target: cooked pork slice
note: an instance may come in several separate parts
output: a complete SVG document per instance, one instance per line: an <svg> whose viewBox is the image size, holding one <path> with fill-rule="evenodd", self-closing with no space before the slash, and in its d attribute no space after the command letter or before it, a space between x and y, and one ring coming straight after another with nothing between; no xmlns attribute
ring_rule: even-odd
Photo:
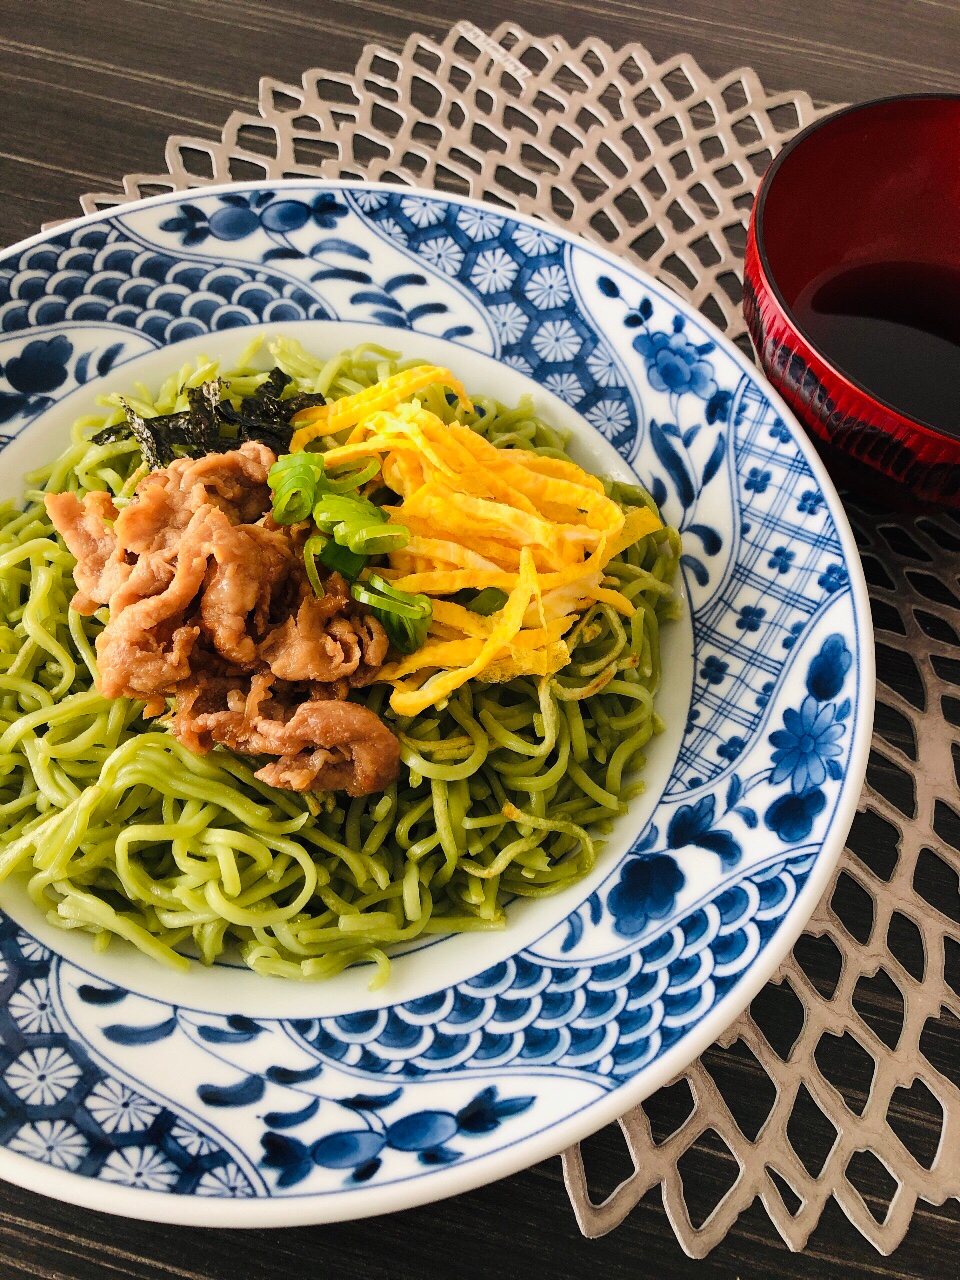
<svg viewBox="0 0 960 1280"><path fill-rule="evenodd" d="M177 562L176 557L162 552L155 552L138 557L125 581L111 594L109 601L112 616L117 615L128 606L144 598L154 596L166 590L175 576Z"/></svg>
<svg viewBox="0 0 960 1280"><path fill-rule="evenodd" d="M339 574L333 573L325 584L326 594L319 599L305 594L296 613L269 634L259 648L260 656L277 676L286 681L311 681L331 683L346 679L351 686L358 687L371 683L385 657L389 644L382 624L374 617L358 609L350 597L346 582Z"/></svg>
<svg viewBox="0 0 960 1280"><path fill-rule="evenodd" d="M337 701L311 701L302 704L286 724L268 721L260 726L260 738L271 754L280 754L280 759L265 766L255 776L271 785L297 790L346 790L352 797L382 790L397 780L400 765L399 742L393 734L371 710L353 703Z"/></svg>
<svg viewBox="0 0 960 1280"><path fill-rule="evenodd" d="M179 539L195 511L187 496L181 493L172 476L164 472L155 472L145 477L137 486L135 499L126 506L117 518L115 530L118 539L129 553L134 555L155 554L175 555Z"/></svg>
<svg viewBox="0 0 960 1280"><path fill-rule="evenodd" d="M159 627L154 630L131 628L122 628L108 636L107 629L97 639L97 658L101 674L100 691L107 698L127 697L146 700L150 705L150 714L159 714L164 708L164 696L173 692L178 684L189 677L191 670L190 660L200 629L193 625L173 628Z"/></svg>
<svg viewBox="0 0 960 1280"><path fill-rule="evenodd" d="M217 742L243 754L280 756L255 775L273 786L296 790L347 790L353 797L384 789L397 779L399 768L399 742L374 712L353 703L324 699L312 699L292 706L267 694L274 677L256 676L243 708L230 696L229 681L193 681L181 691L173 724L176 737L191 749L204 752Z"/></svg>
<svg viewBox="0 0 960 1280"><path fill-rule="evenodd" d="M350 678L349 682L352 687L364 687L372 683L376 678L380 667L386 659L390 642L384 627L372 613L357 613L351 618L358 634L362 656L360 665Z"/></svg>
<svg viewBox="0 0 960 1280"><path fill-rule="evenodd" d="M221 507L234 523L255 523L271 509L271 497L267 479L269 470L276 460L275 455L263 445L255 442L246 442L239 449L220 454L209 454L196 460L190 460L179 479L180 488L191 496L191 500L197 505L209 503Z"/></svg>
<svg viewBox="0 0 960 1280"><path fill-rule="evenodd" d="M118 514L109 493L96 491L86 494L82 503L74 492L47 495L45 499L46 510L55 528L77 560L74 577L77 590L71 606L82 614L93 614L100 605L107 604L113 591L125 581L131 570L120 547L112 523Z"/></svg>
<svg viewBox="0 0 960 1280"><path fill-rule="evenodd" d="M252 523L260 520L271 507L267 474L276 457L262 445L250 442L235 451L207 455L199 459L187 458L178 459L165 469L150 473L137 485L136 500L124 509L119 518L117 536L129 551L139 554L161 550L175 550L180 535L194 513L202 506L214 506L221 510L231 524Z"/></svg>
<svg viewBox="0 0 960 1280"><path fill-rule="evenodd" d="M282 534L270 533L256 525L228 525L222 512L217 511L220 522L212 539L213 558L207 573L202 596L200 614L203 631L220 654L243 668L251 668L257 660L257 645L249 629L250 614L259 608L268 613L273 592L290 571L293 557Z"/></svg>
<svg viewBox="0 0 960 1280"><path fill-rule="evenodd" d="M96 641L101 693L108 698L123 696L141 697L169 690L190 675L189 659L199 628L178 626L195 599L205 577L217 527L226 522L223 513L207 506L195 513L180 540L173 577L163 591L134 601L118 612L111 608L110 620Z"/></svg>

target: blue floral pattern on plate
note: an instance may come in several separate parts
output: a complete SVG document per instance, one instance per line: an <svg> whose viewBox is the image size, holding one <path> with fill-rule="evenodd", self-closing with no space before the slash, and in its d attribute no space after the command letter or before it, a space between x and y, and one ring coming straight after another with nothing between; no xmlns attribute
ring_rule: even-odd
<svg viewBox="0 0 960 1280"><path fill-rule="evenodd" d="M270 1205L300 1203L292 1222L409 1205L443 1194L452 1170L474 1166L476 1183L552 1151L625 1109L677 1069L734 1015L748 985L772 970L833 865L859 786L871 711L868 614L859 567L839 509L784 411L745 359L664 287L559 231L455 198L375 186L290 182L159 198L56 229L0 256L0 445L73 390L141 355L192 337L261 323L357 320L453 341L526 374L576 410L633 465L684 538L683 572L693 621L693 689L682 744L663 796L642 833L539 940L451 987L441 980L413 998L348 1013L281 1019L187 1008L117 985L50 951L7 917L0 916L0 1173L41 1186L24 1162L73 1178L57 1193L98 1204L95 1184L139 1192L126 1211L171 1218L153 1205L174 1195L201 1207L181 1210L182 1221L275 1222ZM223 1202L246 1199L235 1218Z"/></svg>

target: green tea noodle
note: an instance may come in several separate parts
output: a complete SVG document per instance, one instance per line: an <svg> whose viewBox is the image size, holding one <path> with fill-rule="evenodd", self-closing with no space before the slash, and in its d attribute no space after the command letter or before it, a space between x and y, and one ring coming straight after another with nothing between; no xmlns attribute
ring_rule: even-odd
<svg viewBox="0 0 960 1280"><path fill-rule="evenodd" d="M259 974L318 981L361 961L375 963L374 985L387 979L389 948L427 935L503 928L510 899L558 894L589 873L601 838L644 785L637 777L649 739L664 728L653 706L661 672L659 624L677 609L671 587L679 556L679 536L669 527L651 534L608 564L605 579L637 607L628 621L604 602L589 608L568 638L573 660L552 679L517 678L498 684L470 681L443 705L406 719L391 712L385 683L355 693L395 732L401 742L402 778L385 792L354 799L280 792L254 779L251 763L219 747L205 757L191 753L157 722L144 721L137 701L104 699L97 691L94 642L109 614L83 617L71 609L74 560L54 533L42 503L45 492L109 490L122 508L146 471L135 439L94 446L90 436L124 418L117 396L102 398L105 413L76 421L69 447L51 464L28 475L25 502L0 504L0 879L26 867L30 898L52 925L91 932L98 951L118 935L158 960L185 971L192 955L209 964L232 948ZM368 344L321 362L291 339L270 342L274 362L295 379L290 388L340 399L417 362ZM511 409L482 394L463 420L495 444L565 457L566 435L535 418L527 398ZM218 364L202 357L170 378L155 397L142 384L128 401L145 418L185 408L187 389L218 375ZM225 378L235 403L266 379L253 367L254 343ZM607 493L623 505L654 503L639 487L607 482ZM424 406L450 422L455 414L440 387L419 394Z"/></svg>

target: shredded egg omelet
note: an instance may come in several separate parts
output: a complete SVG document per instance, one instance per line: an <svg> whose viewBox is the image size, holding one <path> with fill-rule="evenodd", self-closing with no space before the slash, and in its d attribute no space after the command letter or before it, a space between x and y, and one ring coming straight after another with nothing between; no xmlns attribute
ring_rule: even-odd
<svg viewBox="0 0 960 1280"><path fill-rule="evenodd" d="M433 597L433 616L426 642L414 654L382 667L379 677L392 683L391 707L399 714L412 716L444 699L468 680L504 681L520 675L546 676L561 670L571 658L563 638L593 601L604 601L629 618L635 608L621 593L603 584L604 568L613 557L663 525L648 508L623 509L606 496L602 482L572 462L518 449L499 449L457 420L448 425L411 396L438 382L455 393L463 410L472 408L461 384L447 369L420 365L333 404L303 410L294 417L293 452L313 440L352 428L345 442L324 453L324 464L331 468L373 456L380 457L382 482L401 497L400 505L384 509L412 533L406 547L389 555L390 568L381 571L399 590ZM465 589L500 588L508 597L500 610L486 618L444 598Z"/></svg>

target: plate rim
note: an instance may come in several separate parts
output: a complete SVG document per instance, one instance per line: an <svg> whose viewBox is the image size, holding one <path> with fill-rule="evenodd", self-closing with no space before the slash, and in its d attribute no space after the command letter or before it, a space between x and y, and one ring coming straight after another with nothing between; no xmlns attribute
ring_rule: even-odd
<svg viewBox="0 0 960 1280"><path fill-rule="evenodd" d="M492 1183L560 1153L633 1109L697 1058L735 1021L782 964L811 917L837 865L856 812L866 774L875 708L875 657L873 625L866 582L856 542L836 488L797 417L766 377L714 323L666 282L564 226L469 196L388 182L309 176L206 184L124 202L72 219L65 219L0 250L0 261L49 241L52 237L128 213L196 197L255 190L305 188L379 191L392 195L403 193L490 212L549 233L588 252L657 292L666 291L668 302L708 331L710 337L760 389L791 429L791 435L826 500L846 562L855 622L858 627L858 716L833 819L805 884L782 918L782 922L738 982L675 1044L634 1076L538 1132L456 1165L446 1166L440 1179L420 1174L384 1184L303 1194L232 1200L154 1192L120 1186L37 1162L4 1146L0 1148L0 1176L13 1184L64 1202L110 1214L174 1225L253 1229L310 1225L366 1218L437 1202Z"/></svg>

